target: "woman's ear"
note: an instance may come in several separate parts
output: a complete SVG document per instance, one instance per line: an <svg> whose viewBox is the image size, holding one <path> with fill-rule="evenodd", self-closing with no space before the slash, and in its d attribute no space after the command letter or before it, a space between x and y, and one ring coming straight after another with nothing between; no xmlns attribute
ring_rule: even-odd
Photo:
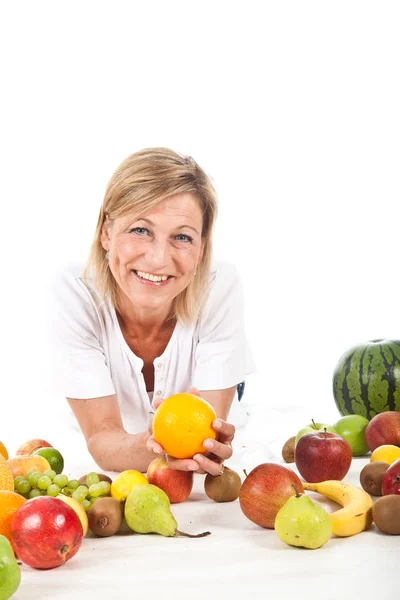
<svg viewBox="0 0 400 600"><path fill-rule="evenodd" d="M101 233L101 238L100 238L102 246L103 246L104 250L108 251L110 246L110 232L111 222L107 214L106 216L102 226Z"/></svg>

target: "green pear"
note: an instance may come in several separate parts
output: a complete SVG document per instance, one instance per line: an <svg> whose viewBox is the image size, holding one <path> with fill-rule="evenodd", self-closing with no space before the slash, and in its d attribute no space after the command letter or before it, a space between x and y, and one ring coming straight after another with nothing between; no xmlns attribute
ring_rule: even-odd
<svg viewBox="0 0 400 600"><path fill-rule="evenodd" d="M14 552L8 539L4 536L0 534L0 600L8 600L13 595L20 585L21 577L20 569L14 554Z"/></svg>
<svg viewBox="0 0 400 600"><path fill-rule="evenodd" d="M274 526L277 534L281 540L289 545L313 549L323 546L330 538L332 534L332 523L329 514L318 504L312 501L309 497L304 494L298 494L296 486L292 486L296 489L296 495L290 497L277 513Z"/></svg>
<svg viewBox="0 0 400 600"><path fill-rule="evenodd" d="M124 510L124 514L126 523L130 529L137 533L143 534L154 533L167 537L176 537L180 536L191 537L203 537L210 534L209 532L193 535L178 531L178 524L170 509L170 501L167 495L163 490L152 484L138 485L131 491L126 500Z"/></svg>

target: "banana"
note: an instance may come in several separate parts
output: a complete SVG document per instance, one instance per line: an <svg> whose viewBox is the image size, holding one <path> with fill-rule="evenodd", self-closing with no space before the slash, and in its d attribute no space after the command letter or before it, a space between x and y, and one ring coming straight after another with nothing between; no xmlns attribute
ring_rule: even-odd
<svg viewBox="0 0 400 600"><path fill-rule="evenodd" d="M359 533L367 529L372 524L372 510L373 502L369 494L360 488L337 480L328 480L317 483L302 482L304 489L309 491L313 491L325 496L341 505L343 508L330 513L332 524L332 531L336 536L345 537L351 536Z"/></svg>

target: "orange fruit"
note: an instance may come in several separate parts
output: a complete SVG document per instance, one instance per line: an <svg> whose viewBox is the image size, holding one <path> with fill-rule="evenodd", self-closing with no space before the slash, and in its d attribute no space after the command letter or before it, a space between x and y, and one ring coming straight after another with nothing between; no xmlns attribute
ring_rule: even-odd
<svg viewBox="0 0 400 600"><path fill-rule="evenodd" d="M0 453L7 461L9 457L8 452L6 448L2 442L0 442Z"/></svg>
<svg viewBox="0 0 400 600"><path fill-rule="evenodd" d="M162 402L155 413L153 421L153 434L155 439L164 449L167 454L176 458L191 458L197 453L205 453L206 449L202 445L206 438L216 439L216 432L212 427L212 423L217 417L214 409L208 402L197 396L189 393L179 393L171 396Z"/></svg>
<svg viewBox="0 0 400 600"><path fill-rule="evenodd" d="M15 513L27 500L19 494L12 491L0 490L0 534L5 536L10 542L13 545L11 533L11 524Z"/></svg>
<svg viewBox="0 0 400 600"><path fill-rule="evenodd" d="M14 479L18 476L25 476L29 469L34 468L38 471L43 472L51 468L49 463L44 457L40 456L19 456L11 458L7 461L8 465L11 469Z"/></svg>
<svg viewBox="0 0 400 600"><path fill-rule="evenodd" d="M0 490L14 491L14 480L11 468L10 468L2 454L0 454Z"/></svg>

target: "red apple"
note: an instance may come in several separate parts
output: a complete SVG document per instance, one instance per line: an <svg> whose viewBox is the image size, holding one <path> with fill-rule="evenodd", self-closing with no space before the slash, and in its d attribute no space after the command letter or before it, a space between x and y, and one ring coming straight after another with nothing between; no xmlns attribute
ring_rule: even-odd
<svg viewBox="0 0 400 600"><path fill-rule="evenodd" d="M33 439L26 442L20 446L16 452L16 456L23 455L30 455L40 448L45 447L53 447L48 442L42 439Z"/></svg>
<svg viewBox="0 0 400 600"><path fill-rule="evenodd" d="M384 474L382 478L382 496L393 494L400 495L400 458L391 464Z"/></svg>
<svg viewBox="0 0 400 600"><path fill-rule="evenodd" d="M375 415L370 421L365 430L365 440L370 450L373 451L378 447L382 445L391 445L400 446L400 412L396 411L387 411Z"/></svg>
<svg viewBox="0 0 400 600"><path fill-rule="evenodd" d="M149 483L155 485L163 490L167 495L171 503L179 503L185 501L190 494L193 486L193 472L174 470L168 467L166 459L162 457L158 457L151 462L147 470L147 479Z"/></svg>
<svg viewBox="0 0 400 600"><path fill-rule="evenodd" d="M352 460L352 449L349 443L336 433L318 431L306 434L300 438L295 450L295 463L302 477L309 482L319 482L327 480L342 480L349 470Z"/></svg>
<svg viewBox="0 0 400 600"><path fill-rule="evenodd" d="M276 515L280 508L283 506L290 496L294 496L296 492L292 484L295 484L299 493L304 492L303 486L299 478L295 472L284 466L273 463L262 463L254 468L246 477L242 484L239 495L239 502L242 511L247 518L262 527L273 529Z"/></svg>
<svg viewBox="0 0 400 600"><path fill-rule="evenodd" d="M80 519L75 511L67 504L61 500L50 496L39 496L24 503L15 513L12 522L12 539L15 550L19 558L28 566L38 569L50 569L61 565L72 558L80 548L83 537L83 531Z"/></svg>

